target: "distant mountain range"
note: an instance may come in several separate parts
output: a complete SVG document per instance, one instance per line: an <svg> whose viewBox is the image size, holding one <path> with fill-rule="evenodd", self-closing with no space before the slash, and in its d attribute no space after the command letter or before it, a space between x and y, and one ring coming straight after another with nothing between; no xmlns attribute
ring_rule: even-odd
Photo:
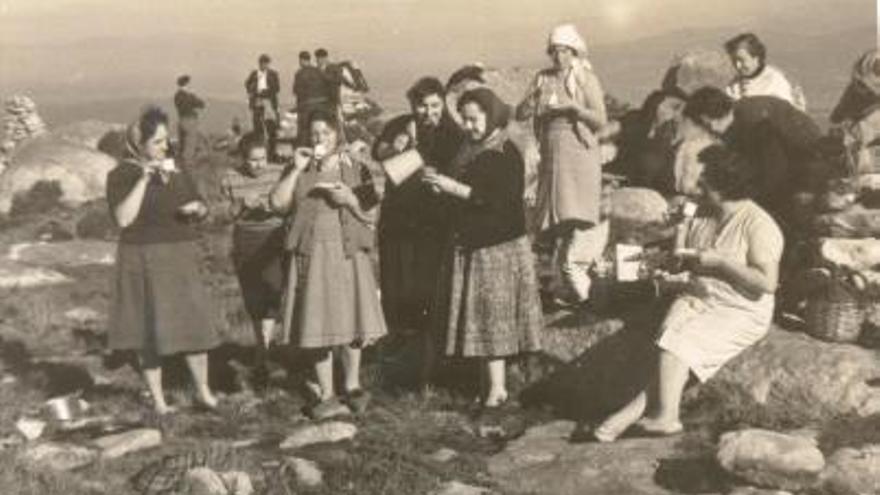
<svg viewBox="0 0 880 495"><path fill-rule="evenodd" d="M236 115L248 126L248 116L242 84L256 54L263 50L278 54L274 63L282 75L283 102L289 100L295 53L290 47L254 46L214 37L185 37L142 40L93 39L62 46L3 46L1 66L17 67L17 71L0 70L0 98L22 90L34 97L45 120L52 126L90 118L125 123L146 102L157 102L170 110L175 76L187 72L194 76L196 90L206 98L209 108L205 115L205 127L215 131L225 130ZM824 121L849 79L852 64L859 54L875 45L876 29L873 22L841 32L813 35L800 34L794 26L779 25L757 33L768 43L770 61L804 87L811 113ZM659 82L674 56L694 47L717 48L740 29L686 29L629 42L592 46L591 59L607 91L636 106ZM475 61L451 52L432 53L428 58L420 47L392 54L372 51L361 43L355 56L373 87L372 97L391 111L404 110L403 92L412 81L426 73L444 77L457 67ZM482 58L488 66L537 68L546 62L540 46L531 46L536 40L518 38L515 33L505 33L492 43L495 56ZM33 64L33 60L54 61L43 65Z"/></svg>

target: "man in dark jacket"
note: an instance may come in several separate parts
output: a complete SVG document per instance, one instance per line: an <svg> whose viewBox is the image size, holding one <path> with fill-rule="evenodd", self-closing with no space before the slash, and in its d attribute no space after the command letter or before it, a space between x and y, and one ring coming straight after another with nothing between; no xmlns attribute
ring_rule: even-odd
<svg viewBox="0 0 880 495"><path fill-rule="evenodd" d="M184 166L192 163L197 156L210 151L210 146L207 138L201 133L199 123L200 111L206 107L205 102L189 89L190 75L183 75L177 78L178 89L174 97L174 102L178 117L178 157Z"/></svg>
<svg viewBox="0 0 880 495"><path fill-rule="evenodd" d="M275 144L279 120L278 105L278 96L280 89L280 85L278 73L270 67L271 59L267 54L261 54L258 61L259 65L258 69L252 71L245 82L245 88L247 92L253 120L253 130L266 138L268 144L270 159L275 160Z"/></svg>
<svg viewBox="0 0 880 495"><path fill-rule="evenodd" d="M321 69L312 64L311 55L307 50L299 53L300 68L294 76L293 91L296 100L298 141L303 144L308 145L309 141L308 124L310 115L317 110L335 111L333 102L334 98L332 86Z"/></svg>

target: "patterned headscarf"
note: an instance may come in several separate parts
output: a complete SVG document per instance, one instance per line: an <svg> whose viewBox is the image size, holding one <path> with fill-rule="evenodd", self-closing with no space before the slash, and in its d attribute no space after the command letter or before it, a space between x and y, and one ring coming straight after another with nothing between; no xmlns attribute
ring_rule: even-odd
<svg viewBox="0 0 880 495"><path fill-rule="evenodd" d="M458 176L464 169L478 154L490 149L501 150L508 139L506 128L512 112L510 106L505 103L489 88L483 87L467 91L462 95L458 102L459 113L466 103L476 103L486 114L486 130L480 141L475 142L470 140L466 140L455 157L451 169L453 176Z"/></svg>
<svg viewBox="0 0 880 495"><path fill-rule="evenodd" d="M460 98L458 102L458 107L459 113L466 103L474 103L480 107L486 114L486 130L482 140L484 140L493 134L496 129L504 129L507 125L510 119L511 113L511 107L504 102L490 89L486 87L480 87L465 92Z"/></svg>

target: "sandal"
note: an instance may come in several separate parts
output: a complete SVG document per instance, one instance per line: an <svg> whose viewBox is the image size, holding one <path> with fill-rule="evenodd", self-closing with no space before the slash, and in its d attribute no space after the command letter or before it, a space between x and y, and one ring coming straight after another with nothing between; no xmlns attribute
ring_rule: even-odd
<svg viewBox="0 0 880 495"><path fill-rule="evenodd" d="M503 407L507 403L509 399L509 394L505 393L497 398L495 402L490 404L488 397L482 404L483 409L499 409Z"/></svg>
<svg viewBox="0 0 880 495"><path fill-rule="evenodd" d="M351 414L351 410L336 397L332 397L318 403L307 409L308 416L318 421Z"/></svg>
<svg viewBox="0 0 880 495"><path fill-rule="evenodd" d="M364 413L371 399L371 394L359 388L354 390L347 392L342 401L353 413L358 414Z"/></svg>
<svg viewBox="0 0 880 495"><path fill-rule="evenodd" d="M611 443L615 441L623 434L624 430L617 428L613 425L603 423L599 425L592 430L592 436L597 442L604 443Z"/></svg>
<svg viewBox="0 0 880 495"><path fill-rule="evenodd" d="M674 436L680 434L684 431L683 425L680 421L666 422L659 422L654 420L643 418L635 424L641 436L654 437Z"/></svg>

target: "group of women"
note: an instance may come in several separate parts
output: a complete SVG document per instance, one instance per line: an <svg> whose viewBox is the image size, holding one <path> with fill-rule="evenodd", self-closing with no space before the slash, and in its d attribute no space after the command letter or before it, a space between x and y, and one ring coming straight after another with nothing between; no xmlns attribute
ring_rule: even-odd
<svg viewBox="0 0 880 495"><path fill-rule="evenodd" d="M586 43L571 24L552 30L546 49L553 66L540 72L517 107L508 106L489 88L476 85L458 96L453 113L447 106L446 89L436 78L423 78L408 92L413 114L389 122L372 151L378 161L414 149L426 166L403 182L377 190L369 167L351 154L340 138L337 116L317 111L309 117L310 146L297 149L284 171L267 164L265 143L250 138L242 142L243 162L224 185L234 207L236 263L247 306L265 346L277 320L283 322L276 340L306 350L314 371L312 416L321 419L347 411L362 412L370 399L359 380L362 349L392 331L424 338L426 364L438 354L481 360L483 406L494 409L507 401L505 359L541 349L542 315L535 263L525 217L534 213L538 227L556 239L559 268L575 303L590 298L590 266L604 250L599 140L608 122L601 85L586 57ZM692 277L663 323L659 340L660 365L650 386L593 431L598 440L611 441L635 422L652 433L679 432L678 402L689 375L705 381L730 358L763 336L769 327L783 238L773 219L748 198L752 185L743 159L719 142L709 140L695 158L699 165L686 193L701 206L698 216L688 224L685 248L678 254ZM199 403L210 408L218 404L206 381L206 354L217 342L208 298L200 281L194 222L208 213L189 175L167 159L168 118L156 109L144 112L128 132L131 156L109 174L107 198L121 230L116 278L116 297L110 325L110 348L137 351L157 412L168 412L161 385L160 357L184 352L192 370ZM525 202L523 151L511 140L506 128L512 118L533 119L542 157L535 206L529 214ZM685 113L705 132L725 123L729 107L718 108L711 94L689 100ZM342 357L342 391L335 388L333 355ZM378 233L380 268L377 282L370 257ZM250 193L247 184L262 184Z"/></svg>

